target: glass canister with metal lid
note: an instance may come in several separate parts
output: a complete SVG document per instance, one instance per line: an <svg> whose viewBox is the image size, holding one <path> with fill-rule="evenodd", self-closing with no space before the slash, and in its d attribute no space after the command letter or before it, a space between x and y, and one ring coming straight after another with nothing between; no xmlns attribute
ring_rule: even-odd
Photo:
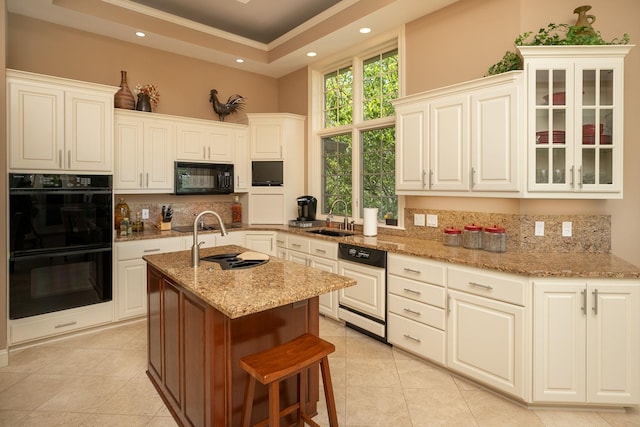
<svg viewBox="0 0 640 427"><path fill-rule="evenodd" d="M469 225L465 225L462 233L462 237L463 247L470 249L483 249L482 241L483 227L475 224L471 224Z"/></svg>
<svg viewBox="0 0 640 427"><path fill-rule="evenodd" d="M506 252L506 235L505 228L495 225L492 227L486 227L483 240L484 249L491 252Z"/></svg>
<svg viewBox="0 0 640 427"><path fill-rule="evenodd" d="M461 238L462 230L454 227L446 227L443 232L443 245L448 246L461 246Z"/></svg>

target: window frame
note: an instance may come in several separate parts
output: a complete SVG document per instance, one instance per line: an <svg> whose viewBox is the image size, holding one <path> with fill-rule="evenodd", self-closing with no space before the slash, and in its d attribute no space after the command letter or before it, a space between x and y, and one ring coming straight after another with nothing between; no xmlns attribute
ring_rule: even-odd
<svg viewBox="0 0 640 427"><path fill-rule="evenodd" d="M356 224L362 224L364 219L360 216L362 191L361 184L361 171L362 149L361 132L396 125L395 115L371 120L363 121L363 96L362 85L363 62L372 57L394 49L398 50L398 97L404 96L404 56L403 29L373 41L360 50L347 52L339 59L333 58L308 66L309 99L308 172L309 193L317 195L320 207L317 219L326 219L326 214L321 212L323 204L322 171L322 138L333 135L351 133L353 162L355 166L352 170L352 205L349 209ZM340 69L351 66L355 84L353 94L353 124L324 128L324 75ZM398 194L398 226L389 226L395 229L404 227L404 217L405 197ZM341 221L344 217L333 215L335 221ZM384 222L378 226L385 227Z"/></svg>

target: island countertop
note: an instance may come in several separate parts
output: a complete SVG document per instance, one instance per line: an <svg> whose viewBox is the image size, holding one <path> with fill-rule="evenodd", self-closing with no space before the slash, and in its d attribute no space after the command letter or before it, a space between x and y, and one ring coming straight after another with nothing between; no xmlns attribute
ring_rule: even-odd
<svg viewBox="0 0 640 427"><path fill-rule="evenodd" d="M191 267L191 250L144 256L146 262L170 278L178 285L188 290L227 316L232 319L315 297L336 290L355 285L355 280L277 258L272 256L265 264L248 269L222 270L219 264L202 260L197 268ZM200 250L201 257L212 255L248 251L245 248L233 245L205 248Z"/></svg>

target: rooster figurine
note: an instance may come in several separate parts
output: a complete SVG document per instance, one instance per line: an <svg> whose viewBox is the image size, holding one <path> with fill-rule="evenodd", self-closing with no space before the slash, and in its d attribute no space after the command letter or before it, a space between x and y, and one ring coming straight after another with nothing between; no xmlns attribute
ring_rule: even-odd
<svg viewBox="0 0 640 427"><path fill-rule="evenodd" d="M223 104L218 99L217 95L218 93L216 89L212 89L210 92L210 98L209 102L212 103L214 112L218 114L220 121L224 121L225 117L230 114L234 113L243 108L246 99L240 95L236 94L232 95L228 98L227 102Z"/></svg>

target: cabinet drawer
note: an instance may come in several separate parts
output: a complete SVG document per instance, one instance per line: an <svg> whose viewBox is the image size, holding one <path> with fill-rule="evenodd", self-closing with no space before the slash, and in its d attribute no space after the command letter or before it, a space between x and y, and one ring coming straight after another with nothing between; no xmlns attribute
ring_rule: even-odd
<svg viewBox="0 0 640 427"><path fill-rule="evenodd" d="M72 309L14 320L10 321L10 344L16 344L32 340L58 335L108 323L113 321L113 302L106 302Z"/></svg>
<svg viewBox="0 0 640 427"><path fill-rule="evenodd" d="M288 235L284 233L277 233L276 238L276 246L279 248L287 248L288 240Z"/></svg>
<svg viewBox="0 0 640 427"><path fill-rule="evenodd" d="M393 294L438 307L445 308L446 293L444 288L417 281L398 276L390 275L388 277L388 291Z"/></svg>
<svg viewBox="0 0 640 427"><path fill-rule="evenodd" d="M437 285L444 286L445 278L445 268L443 264L425 260L415 257L393 254L388 254L388 273L419 281L431 283Z"/></svg>
<svg viewBox="0 0 640 427"><path fill-rule="evenodd" d="M395 295L392 294L388 296L388 306L389 312L439 329L444 331L446 322L444 309L435 307Z"/></svg>
<svg viewBox="0 0 640 427"><path fill-rule="evenodd" d="M287 248L290 249L295 250L300 252L309 253L310 247L310 242L308 238L301 237L290 235L287 240Z"/></svg>
<svg viewBox="0 0 640 427"><path fill-rule="evenodd" d="M388 341L394 345L418 355L441 364L445 365L445 333L442 331L394 314L390 313L388 317Z"/></svg>
<svg viewBox="0 0 640 427"><path fill-rule="evenodd" d="M160 238L143 241L127 242L117 242L115 245L117 260L138 259L145 255L167 252L184 250L184 239L181 237L172 237L170 238Z"/></svg>
<svg viewBox="0 0 640 427"><path fill-rule="evenodd" d="M310 254L316 256L334 260L337 260L338 244L334 242L328 242L320 240L310 239L309 246Z"/></svg>
<svg viewBox="0 0 640 427"><path fill-rule="evenodd" d="M525 282L512 276L494 273L485 273L474 270L451 267L448 270L448 288L455 289L465 292L511 303L523 306L525 305Z"/></svg>

